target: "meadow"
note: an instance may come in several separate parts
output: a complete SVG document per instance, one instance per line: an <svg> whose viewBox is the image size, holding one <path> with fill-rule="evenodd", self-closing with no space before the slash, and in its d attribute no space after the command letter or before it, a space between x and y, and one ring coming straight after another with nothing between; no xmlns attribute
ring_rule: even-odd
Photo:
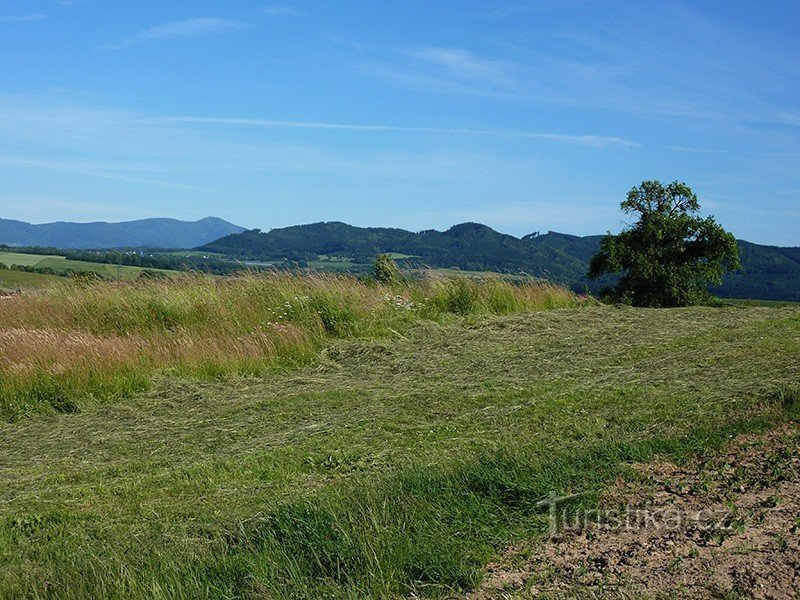
<svg viewBox="0 0 800 600"><path fill-rule="evenodd" d="M8 267L15 265L40 269L49 269L57 275L63 275L69 271L86 273L90 272L109 279L134 279L140 276L145 269L140 267L123 265L106 264L88 261L68 259L64 256L54 255L45 255L0 251L0 262ZM13 283L13 279L8 277L10 269L2 269L3 274L0 278ZM17 280L23 287L33 278ZM43 281L34 281L34 287L42 287ZM171 274L170 271L154 269L165 274ZM31 273L32 276L39 273Z"/></svg>
<svg viewBox="0 0 800 600"><path fill-rule="evenodd" d="M59 365L52 376L91 371L95 379L76 380L72 406L59 406L20 392L6 407L0 440L0 597L107 598L375 598L460 596L479 585L488 563L517 541L545 539L548 520L535 503L549 493L589 492L580 502L595 503L597 492L627 473L627 464L667 456L674 460L712 453L738 434L796 422L800 400L800 308L733 307L660 310L605 306L580 300L556 287L444 278L393 288L332 276L304 278L274 275L228 279L188 278L180 282L102 283L2 301L0 315L4 334L28 341L2 344L4 382L17 363L30 370L11 389L22 390L49 368L42 355ZM127 376L132 363L145 380L126 395L85 394L90 384Z"/></svg>
<svg viewBox="0 0 800 600"><path fill-rule="evenodd" d="M9 269L0 269L0 290L10 291L23 290L34 290L52 286L58 282L58 276L38 273L34 273Z"/></svg>
<svg viewBox="0 0 800 600"><path fill-rule="evenodd" d="M534 282L518 286L496 279L468 280L433 276L417 282L387 288L347 276L324 275L302 276L274 273L263 275L250 274L225 278L189 274L177 280L151 280L96 282L66 281L35 294L4 299L0 307L0 418L13 419L32 411L76 411L80 403L118 399L146 389L156 373L212 379L233 375L257 375L310 362L328 339L395 335L417 320L441 320L450 315L502 314L576 305L579 299L562 288Z"/></svg>

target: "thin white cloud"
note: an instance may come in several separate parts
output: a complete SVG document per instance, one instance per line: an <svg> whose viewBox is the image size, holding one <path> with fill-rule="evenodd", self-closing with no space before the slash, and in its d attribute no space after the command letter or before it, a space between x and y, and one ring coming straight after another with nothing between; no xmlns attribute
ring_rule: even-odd
<svg viewBox="0 0 800 600"><path fill-rule="evenodd" d="M774 121L781 124L796 126L800 126L800 113L796 113L787 111L779 111L775 114Z"/></svg>
<svg viewBox="0 0 800 600"><path fill-rule="evenodd" d="M0 22L27 22L40 20L44 19L48 16L43 13L32 13L28 14L5 16L0 16Z"/></svg>
<svg viewBox="0 0 800 600"><path fill-rule="evenodd" d="M358 65L361 71L401 86L424 90L428 92L436 91L466 94L495 98L508 98L522 99L526 98L524 70L523 65L507 60L483 57L463 48L424 46L417 46L403 51L398 55L387 60L372 60Z"/></svg>
<svg viewBox="0 0 800 600"><path fill-rule="evenodd" d="M229 33L242 27L242 23L224 18L198 17L164 24L152 27L120 41L100 48L102 50L120 50L147 41L190 37L200 35Z"/></svg>
<svg viewBox="0 0 800 600"><path fill-rule="evenodd" d="M448 93L478 96L493 99L632 114L676 117L731 124L766 118L788 125L800 125L800 118L789 101L776 99L791 98L800 70L785 40L759 38L754 32L725 29L711 16L678 7L657 24L648 19L647 10L633 5L620 12L619 19L610 24L588 10L585 24L568 26L559 19L555 27L537 26L534 33L526 28L499 36L482 38L480 52L475 49L431 47L411 48L392 53L376 50L374 58L358 59L356 69L397 86L426 94ZM624 32L643 23L648 34L631 37ZM653 35L660 36L665 43L650 44ZM582 18L565 22L585 23Z"/></svg>
<svg viewBox="0 0 800 600"><path fill-rule="evenodd" d="M262 12L268 15L273 16L303 17L308 15L308 13L290 6L282 5L272 5L264 8Z"/></svg>
<svg viewBox="0 0 800 600"><path fill-rule="evenodd" d="M103 202L94 202L78 201L45 195L32 194L4 194L4 217L35 223L48 223L57 219L75 221L82 217L95 221L102 219L126 220L153 217L153 212L129 205L122 205Z"/></svg>
<svg viewBox="0 0 800 600"><path fill-rule="evenodd" d="M666 149L677 152L686 153L693 153L697 154L708 153L718 153L721 151L711 149L703 148L688 147L676 146L667 146Z"/></svg>
<svg viewBox="0 0 800 600"><path fill-rule="evenodd" d="M149 178L135 177L111 171L119 168L115 165L101 164L95 164L77 161L50 160L16 156L0 155L0 166L8 166L20 168L30 168L48 170L106 179L121 181L138 184L153 185L163 187L187 190L207 192L211 190L197 186L176 182Z"/></svg>
<svg viewBox="0 0 800 600"><path fill-rule="evenodd" d="M380 124L358 124L294 121L239 118L197 117L187 116L167 116L144 120L150 123L176 123L241 126L280 128L313 129L377 132L406 132L476 136L490 136L534 139L599 147L613 145L631 147L640 147L640 143L620 137L584 134L576 135L547 132L538 132L517 130L420 127L415 127Z"/></svg>
<svg viewBox="0 0 800 600"><path fill-rule="evenodd" d="M507 61L488 59L480 57L466 50L458 48L422 47L409 52L410 56L436 68L444 70L450 74L461 78L486 80L498 83L504 83L508 84L512 82L511 72L514 68L514 64Z"/></svg>

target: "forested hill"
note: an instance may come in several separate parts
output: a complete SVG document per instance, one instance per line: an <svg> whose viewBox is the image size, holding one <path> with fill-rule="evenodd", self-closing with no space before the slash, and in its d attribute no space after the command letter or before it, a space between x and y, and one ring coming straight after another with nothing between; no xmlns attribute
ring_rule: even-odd
<svg viewBox="0 0 800 600"><path fill-rule="evenodd" d="M532 234L519 238L498 232L483 224L463 223L442 232L434 230L415 232L391 228L361 228L338 222L326 222L276 229L265 233L255 230L226 236L202 247L202 250L222 253L238 259L253 260L314 260L320 255L344 257L359 263L370 263L378 253L393 253L409 256L400 261L408 266L453 267L464 270L489 270L504 273L524 273L570 284L579 288L587 283L585 276L590 258L598 248L602 236L576 236L554 232ZM758 245L740 240L743 268L738 272L727 276L722 287L712 290L722 296L749 298L800 301L800 248L785 248Z"/></svg>

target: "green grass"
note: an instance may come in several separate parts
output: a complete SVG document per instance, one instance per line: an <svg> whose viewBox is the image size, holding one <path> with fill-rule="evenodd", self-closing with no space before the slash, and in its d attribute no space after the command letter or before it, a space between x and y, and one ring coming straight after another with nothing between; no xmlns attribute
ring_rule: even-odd
<svg viewBox="0 0 800 600"><path fill-rule="evenodd" d="M733 306L753 307L757 306L766 307L779 307L800 306L800 303L796 302L769 300L756 300L748 299L726 298L721 298L720 300L723 304L727 304Z"/></svg>
<svg viewBox="0 0 800 600"><path fill-rule="evenodd" d="M205 251L189 250L179 250L175 251L158 251L156 254L180 257L206 257L224 259L226 255L221 253Z"/></svg>
<svg viewBox="0 0 800 600"><path fill-rule="evenodd" d="M231 375L260 375L310 362L323 345L332 339L395 335L419 320L443 321L458 315L502 314L574 306L582 302L564 288L534 283L516 286L500 280L433 279L389 287L340 276L298 276L275 273L221 278L200 275L129 282L67 282L37 294L4 300L0 307L0 418L18 419L31 412L74 411L84 402L117 400L146 388L154 376L161 373L215 380Z"/></svg>
<svg viewBox="0 0 800 600"><path fill-rule="evenodd" d="M8 266L14 265L29 266L35 266L41 261L49 259L65 259L61 256L51 255L46 255L28 254L12 252L0 251L0 261Z"/></svg>
<svg viewBox="0 0 800 600"><path fill-rule="evenodd" d="M312 261L308 261L308 267L313 270L332 272L342 272L349 271L353 269L360 269L366 271L371 270L372 265L354 263L348 260L334 259L329 258Z"/></svg>
<svg viewBox="0 0 800 600"><path fill-rule="evenodd" d="M26 290L38 289L57 284L59 280L57 276L26 272L7 269L0 269L0 289L11 290L21 289Z"/></svg>
<svg viewBox="0 0 800 600"><path fill-rule="evenodd" d="M67 260L64 256L48 255L41 255L7 252L0 252L0 262L8 266L16 265L40 268L49 268L58 273L63 274L69 270L93 272L109 279L135 279L145 270L156 271L166 274L173 274L175 272L161 269L145 269L141 267L122 265L115 265L85 261Z"/></svg>
<svg viewBox="0 0 800 600"><path fill-rule="evenodd" d="M417 321L389 338L328 341L313 365L269 376L210 382L164 377L147 393L114 405L85 404L79 412L0 425L0 597L116 598L359 597L437 596L462 593L478 584L484 565L512 541L544 535L547 520L533 506L547 492L594 491L619 474L621 461L648 460L658 451L678 457L711 451L739 431L756 430L797 416L797 383L800 379L800 311L795 308L707 308L652 310L600 306L501 316L471 314L438 322Z"/></svg>

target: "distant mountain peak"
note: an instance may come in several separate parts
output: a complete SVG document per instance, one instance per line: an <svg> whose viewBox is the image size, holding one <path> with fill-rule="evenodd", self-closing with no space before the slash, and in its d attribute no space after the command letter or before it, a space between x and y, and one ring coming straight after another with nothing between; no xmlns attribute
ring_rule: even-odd
<svg viewBox="0 0 800 600"><path fill-rule="evenodd" d="M455 225L445 231L445 235L459 236L477 233L487 233L503 235L486 225L474 222L466 222Z"/></svg>
<svg viewBox="0 0 800 600"><path fill-rule="evenodd" d="M210 216L196 221L183 221L171 218L153 218L111 223L102 221L83 223L61 221L50 223L36 224L0 219L0 244L23 246L43 246L68 249L117 248L137 247L190 248L202 245L233 233L241 233L245 229L217 217Z"/></svg>

